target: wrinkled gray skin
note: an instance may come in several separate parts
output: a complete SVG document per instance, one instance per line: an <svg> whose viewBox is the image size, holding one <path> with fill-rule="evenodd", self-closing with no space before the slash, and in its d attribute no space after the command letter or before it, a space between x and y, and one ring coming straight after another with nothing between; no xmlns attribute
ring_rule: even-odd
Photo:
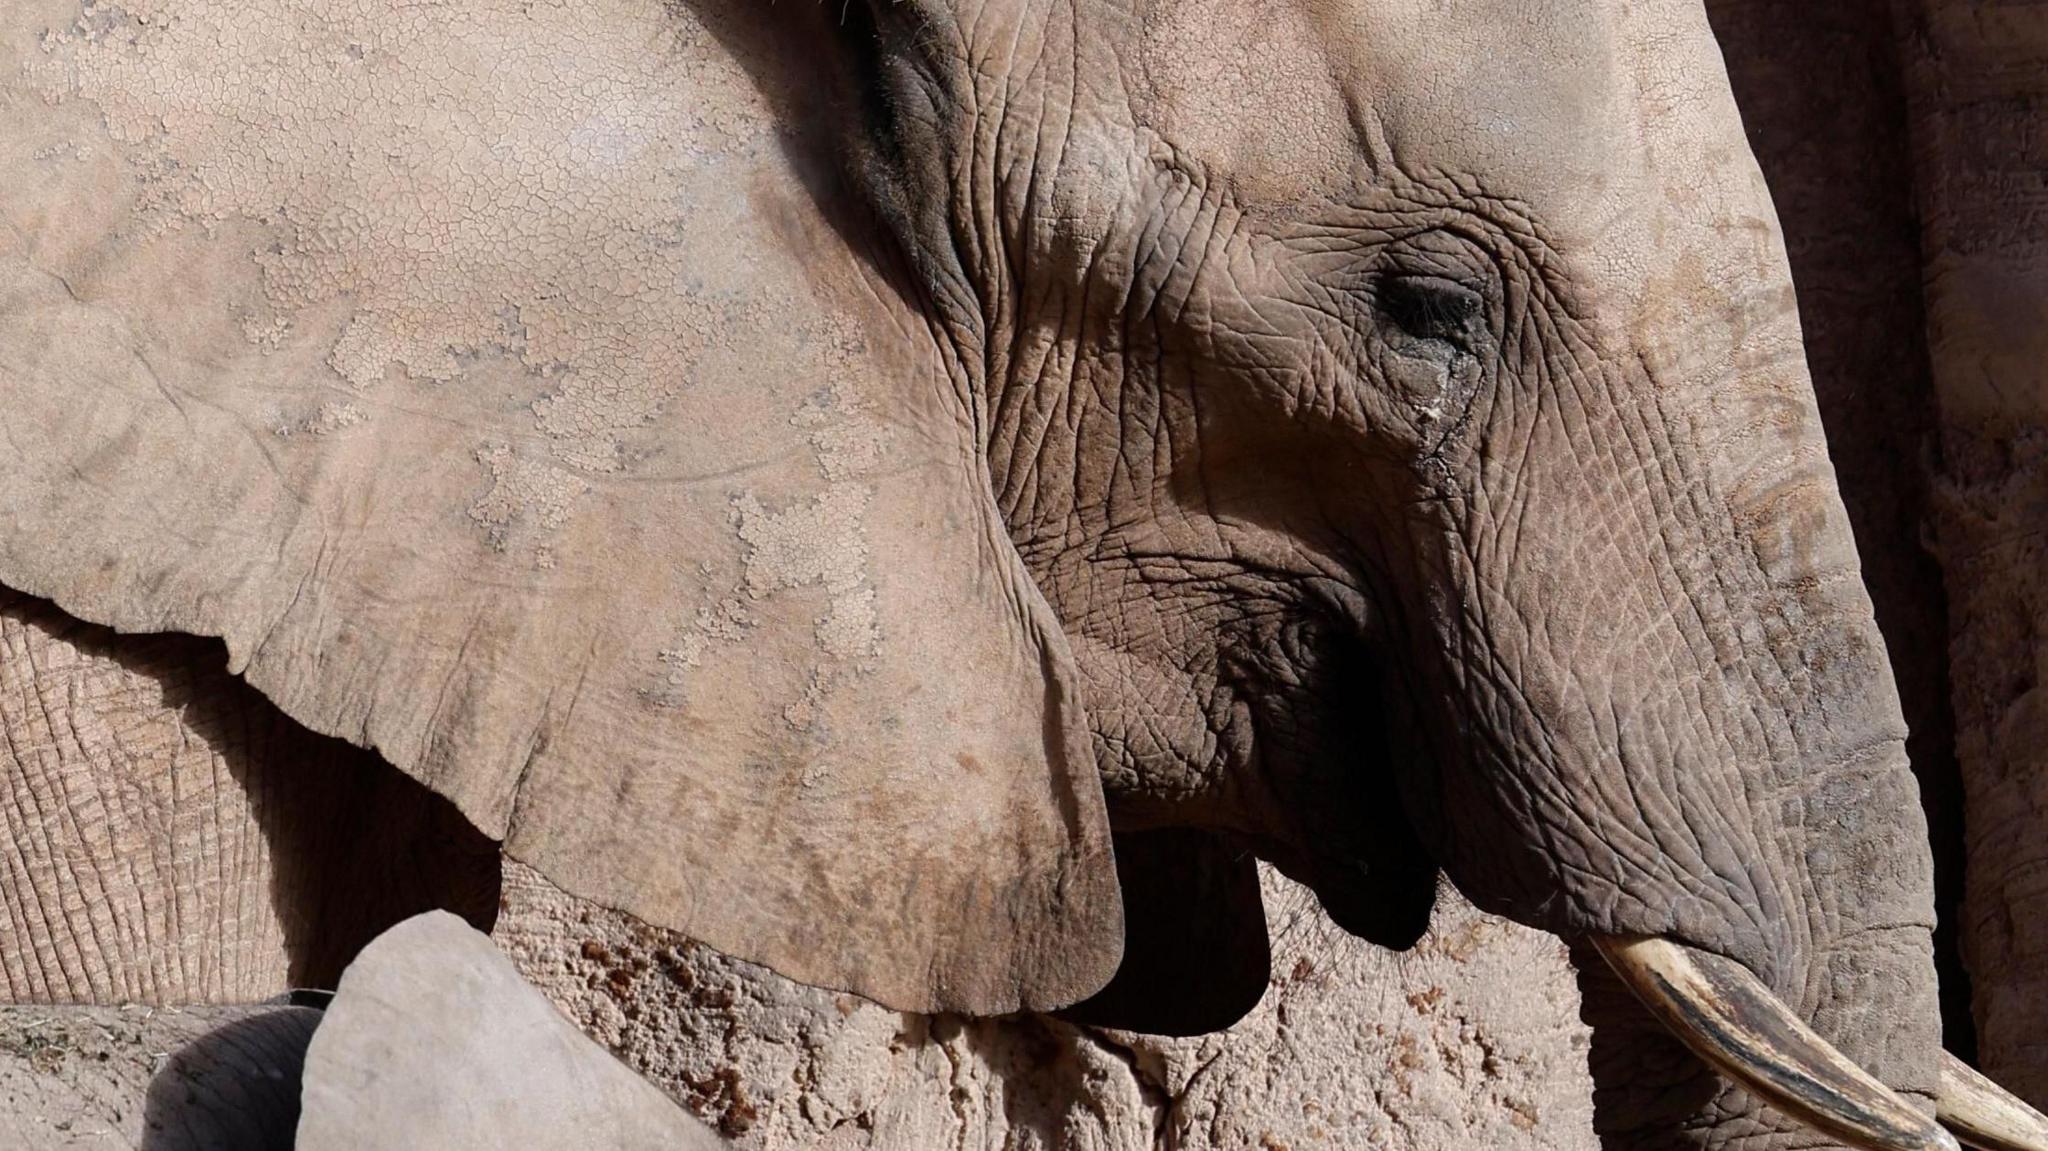
<svg viewBox="0 0 2048 1151"><path fill-rule="evenodd" d="M980 435L989 489L1028 571L1065 628L1114 823L1122 834L1192 828L1276 859L1364 936L1399 945L1421 929L1436 865L1482 906L1562 935L1663 934L1743 963L1827 1038L1890 1085L1924 1099L1934 1086L1938 1046L1926 838L1903 752L1903 726L1814 411L1780 238L1697 4L1522 0L1010 5L879 1L779 8L750 31L818 75L795 141L840 232L930 323L902 338L929 342ZM1815 1147L1824 1144L1722 1084L1589 971L1603 1125L1613 1146ZM270 670L269 689L304 719L307 684ZM556 807L606 789L544 776ZM1155 888L1242 898L1244 884L1171 882ZM1141 951L1146 907L1132 902L1132 949ZM318 663L311 642L273 657Z"/></svg>
<svg viewBox="0 0 2048 1151"><path fill-rule="evenodd" d="M1018 18L980 6L882 5L828 32L851 54L848 103L880 145L850 158L856 194L882 217L936 316L958 380L984 405L993 485L1014 540L1070 634L1118 829L1194 824L1260 850L1315 886L1339 918L1392 943L1420 929L1429 889L1409 834L1483 907L1565 935L1661 934L1739 959L1846 1052L1896 1088L1926 1096L1938 1049L1927 849L1897 703L1820 436L1770 206L1751 165L1697 11L1668 5L1679 50L1608 11L1409 13L1394 5L1296 6L1246 19L1087 5ZM1761 1110L1631 1019L1631 1005L1592 979L1588 1011L1606 1025L1595 1057L1606 1094L1601 1121L1615 1145L1812 1146L1815 1137ZM1521 124L1481 62L1375 55L1390 26L1435 20L1438 47L1483 45L1502 69L1544 51L1559 88ZM1633 50L1636 87L1606 92L1572 58ZM1212 109L1173 87L1177 77L1228 72L1247 81ZM1329 126L1311 98L1338 89ZM1395 790L1408 821L1385 817Z"/></svg>

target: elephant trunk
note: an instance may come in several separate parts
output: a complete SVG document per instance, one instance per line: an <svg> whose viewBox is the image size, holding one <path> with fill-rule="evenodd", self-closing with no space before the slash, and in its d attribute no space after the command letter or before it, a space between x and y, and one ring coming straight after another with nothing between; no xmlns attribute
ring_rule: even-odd
<svg viewBox="0 0 2048 1151"><path fill-rule="evenodd" d="M1661 918L1655 911L1586 916L1608 927L1582 933L1662 1030L1732 1082L1707 1100L1680 1090L1657 1101L1665 1113L1635 1131L1667 1142L1673 1126L1715 1145L1740 1132L1778 1132L1789 1146L1805 1125L1851 1147L1896 1151L1956 1146L1944 1124L1976 1145L2048 1150L2048 1122L1942 1054L1932 949L1931 861L1897 696L1807 381L1790 294L1772 293L1732 312L1748 321L1721 347L1680 323L1683 353L1645 363L1663 397L1646 437L1685 487L1663 508L1665 560L1646 569L1678 616L1661 670L1646 686L1618 676L1609 752L1633 773L1627 796L1665 854L1690 861L1688 905ZM1640 1038L1610 1046L1609 1075L1649 1048ZM1660 763L1649 731L1689 725ZM1688 700L1689 711L1672 707L1673 690Z"/></svg>
<svg viewBox="0 0 2048 1151"><path fill-rule="evenodd" d="M1702 458L1709 485L1721 489L1728 518L1707 517L1710 549L1747 560L1749 586L1728 601L1735 630L1748 633L1727 649L1746 665L1747 707L1768 717L1759 723L1763 802L1746 805L1777 890L1779 930L1766 937L1770 951L1741 956L1770 983L1733 991L1748 973L1710 952L1686 956L1708 985L1730 987L1730 1002L1753 1002L1752 1022L1781 1010L1789 1026L1811 1025L1810 1037L1866 1079L1819 1114L1814 1095L1770 1078L1734 1075L1749 1097L1857 1147L1938 1146L1952 1143L1924 1114L1879 1106L1866 1089L1882 1083L1923 1098L1940 1097L1940 1028L1932 950L1932 866L1918 789L1906 757L1901 707L1808 381L1793 304L1788 292L1773 306L1752 306L1747 340L1737 333L1720 368L1685 406L1708 432ZM1810 1050L1787 1029L1788 1050ZM1682 1028L1673 1031L1697 1052L1700 1046ZM1641 995L1640 972L1623 980Z"/></svg>
<svg viewBox="0 0 2048 1151"><path fill-rule="evenodd" d="M1598 937L1592 945L1649 1011L1695 1054L1772 1107L1850 1145L1868 1151L1920 1151L1957 1147L1957 1139L1986 1151L2048 1151L2048 1119L1949 1053L1942 1056L1935 1118L1930 1119L1820 1037L1740 964L1666 940Z"/></svg>
<svg viewBox="0 0 2048 1151"><path fill-rule="evenodd" d="M1957 1141L1933 1118L1911 1105L1819 1036L1740 964L1666 940L1601 937L1594 941L1595 948L1655 1017L1694 1053L1773 1108L1851 1146L1876 1151L1954 1151Z"/></svg>
<svg viewBox="0 0 2048 1151"><path fill-rule="evenodd" d="M1441 773L1415 804L1418 822L1455 881L1481 905L1621 957L1625 985L1651 1000L1648 1014L1591 964L1587 999L1609 1144L1811 1146L1810 1124L1851 1146L1947 1147L1930 1113L1941 1080L1931 860L1897 695L1815 409L1783 257L1767 241L1741 276L1676 272L1630 299L1634 322L1600 324L1601 297L1580 352L1546 353L1541 407L1491 415L1516 433L1515 467L1486 468L1448 504L1461 549L1421 623L1446 659L1437 732L1456 743L1434 757ZM1667 941L1662 968L1617 939Z"/></svg>

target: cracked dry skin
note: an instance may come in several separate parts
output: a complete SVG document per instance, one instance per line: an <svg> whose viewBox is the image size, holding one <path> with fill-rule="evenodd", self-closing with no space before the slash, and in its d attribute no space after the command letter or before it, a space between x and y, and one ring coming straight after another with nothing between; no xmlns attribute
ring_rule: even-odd
<svg viewBox="0 0 2048 1151"><path fill-rule="evenodd" d="M494 937L527 976L587 1032L749 1151L980 1148L1014 1151L1235 1151L1246 1148L1398 1148L1423 1151L1484 1147L1515 1151L1593 1151L1591 1084L1572 971L1557 940L1448 901L1414 952L1393 954L1350 937L1323 915L1310 892L1267 870L1263 883L1275 945L1274 980L1258 1009L1224 1033L1179 1040L1077 1025L1040 1015L985 1020L897 1013L856 997L802 986L560 892L530 869L513 865Z"/></svg>
<svg viewBox="0 0 2048 1151"><path fill-rule="evenodd" d="M1117 905L1101 796L1087 763L1059 632L974 484L981 467L934 345L864 238L841 234L818 168L744 4L675 8L615 0L420 9L369 3L138 3L24 3L5 13L5 163L31 176L0 189L7 325L9 522L0 576L102 624L223 636L233 668L307 726L371 746L568 885L820 980L856 985L901 1002L997 1009L1078 999L1114 966ZM668 830L694 821L707 830L686 844Z"/></svg>
<svg viewBox="0 0 2048 1151"><path fill-rule="evenodd" d="M1117 12L1083 4L1071 20L1003 7L877 13L885 107L971 109L982 131L953 136L943 115L891 119L875 191L904 247L931 252L935 297L967 302L947 333L987 368L994 491L1019 549L1069 631L1119 830L1194 821L1256 845L1370 938L1413 930L1417 876L1374 865L1376 786L1396 788L1424 846L1481 906L1563 934L1660 934L1738 959L1855 1060L1928 1107L1938 1050L1928 836L1904 753L1905 728L1814 408L1781 241L1703 22L1693 5L1232 6L1188 3ZM1800 1146L1814 1136L1711 1077L1612 993L1592 996L1604 1131L1617 1145ZM1393 925L1361 917L1371 907L1407 910Z"/></svg>
<svg viewBox="0 0 2048 1151"><path fill-rule="evenodd" d="M234 668L306 725L375 747L562 885L798 977L921 1010L1068 1005L1108 979L1124 942L1108 833L1193 824L1306 880L1343 926L1392 943L1420 932L1440 863L1479 904L1559 934L1658 933L1736 958L1852 1057L1924 1103L1937 1059L1927 839L1903 756L1904 727L1807 384L1782 242L1696 3L1000 4L682 5L607 0L447 8L311 3L82 5L36 1L5 25L5 163L33 177L0 187L8 453L0 464L0 578L106 624L222 635ZM1704 1071L1595 986L1594 1066L1615 1143L1804 1146L1810 1137Z"/></svg>

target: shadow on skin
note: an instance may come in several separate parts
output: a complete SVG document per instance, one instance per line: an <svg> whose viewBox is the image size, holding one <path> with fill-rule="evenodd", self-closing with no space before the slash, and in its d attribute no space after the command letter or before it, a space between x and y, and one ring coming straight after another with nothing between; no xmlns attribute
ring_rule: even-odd
<svg viewBox="0 0 2048 1151"><path fill-rule="evenodd" d="M1594 1083L1594 1126L1609 1151L1638 1146L1655 1146L1658 1139L1668 1140L1675 1124L1702 1113L1724 1088L1721 1079L1659 1023L1655 1021L1596 952L1575 946L1571 954L1581 998L1580 1018L1592 1029L1587 1061Z"/></svg>
<svg viewBox="0 0 2048 1151"><path fill-rule="evenodd" d="M862 123L871 110L850 104L880 90L874 78L857 72L872 61L860 60L852 73L834 75L844 56L821 41L793 53L790 36L839 37L849 43L871 38L866 12L857 5L829 5L824 11L837 14L837 22L821 18L797 25L789 9L763 5L735 5L722 0L663 0L664 6L700 24L750 76L762 98L772 106L777 124L796 127L779 138L783 155L811 195L827 224L876 276L908 300L927 298L919 281L885 237L889 231L847 186L846 162L835 130L844 123ZM792 67L791 59L802 59L802 67Z"/></svg>
<svg viewBox="0 0 2048 1151"><path fill-rule="evenodd" d="M1904 87L1892 27L1863 6L1838 0L1800 7L1710 0L1706 6L1724 52L1731 83L1786 237L1815 392L1879 625L1894 654L1893 667L1909 729L1908 754L1929 825L1939 915L1934 937L1945 1047L1968 1060L1977 1052L1969 973L1961 959L1956 928L1963 889L1963 783L1957 755L1948 658L1948 604L1940 562L1922 539L1933 514L1928 467L1900 465L1934 455L1937 416L1921 294L1921 260ZM1829 85L1806 80L1815 60L1835 61Z"/></svg>
<svg viewBox="0 0 2048 1151"><path fill-rule="evenodd" d="M300 1086L306 1051L322 1013L308 1008L286 1007L216 1028L172 1054L151 1081L145 1100L141 1151L267 1151L292 1147L300 1110Z"/></svg>
<svg viewBox="0 0 2048 1151"><path fill-rule="evenodd" d="M498 845L475 828L451 804L370 752L304 729L238 677L227 673L224 643L178 634L125 635L66 616L51 604L0 588L0 611L34 625L93 659L108 660L160 687L160 708L175 712L186 736L215 751L232 779L220 792L242 792L269 851L271 903L283 932L291 987L331 988L353 955L387 928L421 911L446 908L487 932L495 919L500 875ZM197 848L197 840L176 830L185 823L162 811L165 845L178 853ZM286 988L245 989L250 999Z"/></svg>
<svg viewBox="0 0 2048 1151"><path fill-rule="evenodd" d="M1125 907L1125 952L1111 983L1088 1000L1056 1014L1069 1022L1176 1036L1199 1035L1227 1029L1255 1007L1269 987L1269 942L1257 871L1251 855L1199 830L1172 829L1115 834L1116 861Z"/></svg>

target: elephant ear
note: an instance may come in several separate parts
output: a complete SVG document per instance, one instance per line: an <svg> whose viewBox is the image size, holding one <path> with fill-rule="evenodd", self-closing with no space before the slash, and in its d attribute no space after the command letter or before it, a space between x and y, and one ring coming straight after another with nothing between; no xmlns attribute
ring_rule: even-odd
<svg viewBox="0 0 2048 1151"><path fill-rule="evenodd" d="M811 983L855 990L901 1009L990 1012L1070 1004L1107 981L1120 950L1121 917L1103 806L1075 703L1069 652L993 510L975 418L929 324L836 194L785 101L818 62L768 43L776 9L750 3L346 4L299 0L138 0L120 8L31 0L0 19L0 438L0 581L122 630L175 630L224 637L233 667L305 725L376 748L561 886Z"/></svg>

